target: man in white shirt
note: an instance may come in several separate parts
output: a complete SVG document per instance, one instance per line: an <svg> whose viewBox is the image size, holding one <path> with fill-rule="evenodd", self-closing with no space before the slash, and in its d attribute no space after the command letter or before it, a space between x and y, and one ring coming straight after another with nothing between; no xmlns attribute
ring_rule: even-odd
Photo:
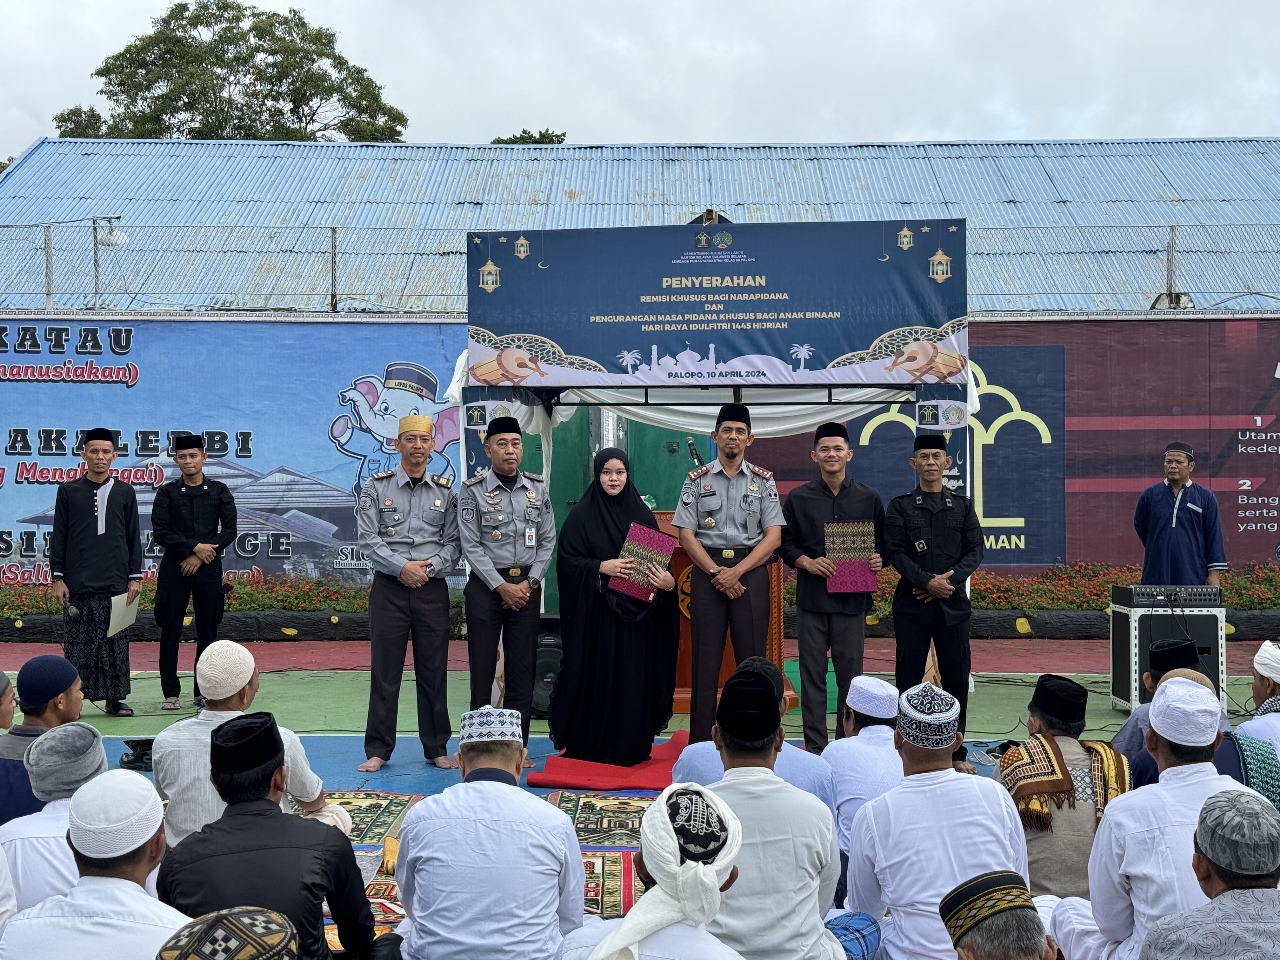
<svg viewBox="0 0 1280 960"><path fill-rule="evenodd" d="M843 960L845 953L839 941L823 925L824 914L832 901L839 874L839 853L831 811L817 799L780 779L772 770L783 740L780 705L773 684L759 672L737 671L724 685L712 730L713 740L720 752L726 776L710 787L738 817L742 826L742 847L738 857L740 879L724 894L719 914L707 924L711 934L749 960Z"/></svg>
<svg viewBox="0 0 1280 960"><path fill-rule="evenodd" d="M114 960L152 960L162 944L191 918L157 901L144 890L148 877L160 862L166 849L161 801L150 782L139 773L111 769L85 784L70 798L68 814L69 842L80 880L64 895L52 896L18 914L5 927L0 939L0 960L83 958L106 953Z"/></svg>
<svg viewBox="0 0 1280 960"><path fill-rule="evenodd" d="M834 815L836 810L834 777L830 765L823 762L819 754L806 752L784 740L774 766L774 773L781 779L821 800ZM719 751L711 740L690 744L683 749L673 768L672 782L693 782L704 786L714 784L723 778L724 770ZM733 672L753 672L765 676L773 685L780 703L780 712L785 713L785 691L782 673L772 661L765 657L752 656L744 659Z"/></svg>
<svg viewBox="0 0 1280 960"><path fill-rule="evenodd" d="M722 893L734 884L738 874L734 861L741 846L741 826L734 812L710 790L695 784L676 783L664 790L643 816L635 871L647 890L623 919L589 923L565 937L558 960L699 960L742 960L742 956L707 932L704 925L718 913Z"/></svg>
<svg viewBox="0 0 1280 960"><path fill-rule="evenodd" d="M894 745L895 722L897 714L898 692L894 686L878 678L862 674L851 681L846 699L843 736L830 742L820 756L831 767L835 783L836 820L837 838L841 853L841 881L836 892L836 905L843 905L847 891L845 884L849 852L849 837L854 817L865 803L902 782L903 776L902 761Z"/></svg>
<svg viewBox="0 0 1280 960"><path fill-rule="evenodd" d="M522 715L517 711L495 709L487 705L462 716L457 758L464 781L411 807L400 828L396 876L406 917L399 927L403 960L554 960L564 936L582 925L585 876L580 846L571 819L557 808L518 786L525 759Z"/></svg>
<svg viewBox="0 0 1280 960"><path fill-rule="evenodd" d="M958 726L960 709L956 698L926 682L907 690L899 699L895 744L903 761L904 782L864 804L854 820L849 840L848 907L883 919L880 960L955 960L953 944L938 912L943 897L962 881L993 870L1012 871L1027 881L1027 854L1023 829L1013 800L1001 785L987 778L957 772L951 758L964 740Z"/></svg>
<svg viewBox="0 0 1280 960"><path fill-rule="evenodd" d="M1145 937L1154 920L1208 903L1191 868L1193 837L1204 800L1223 789L1249 790L1230 777L1218 774L1212 761L1222 735L1218 728L1220 701L1212 691L1191 680L1175 676L1161 682L1152 701L1145 741L1159 768L1159 781L1114 798L1108 805L1096 832L1089 864L1090 900L1066 897L1053 908L1051 930L1059 946L1070 960L1135 960Z"/></svg>
<svg viewBox="0 0 1280 960"><path fill-rule="evenodd" d="M51 896L65 894L77 883L78 875L72 852L66 841L71 797L79 788L108 769L100 732L88 724L79 721L54 727L32 741L25 754L24 761L35 796L46 803L40 811L12 820L0 827L0 850L7 859L14 883L17 909L22 911Z"/></svg>
<svg viewBox="0 0 1280 960"><path fill-rule="evenodd" d="M4 855L0 853L0 933L8 921L17 911L16 898L13 881Z"/></svg>
<svg viewBox="0 0 1280 960"><path fill-rule="evenodd" d="M1256 708L1254 717L1241 723L1237 729L1238 733L1272 743L1280 755L1280 647L1270 641L1264 641L1255 655L1253 662L1251 692Z"/></svg>
<svg viewBox="0 0 1280 960"><path fill-rule="evenodd" d="M169 801L165 815L166 836L171 847L221 817L226 806L210 781L210 734L218 726L245 713L253 703L261 682L251 653L242 644L220 639L207 646L196 664L197 684L207 703L197 716L171 724L156 737L152 750L154 782L161 797ZM352 827L349 815L339 807L325 802L322 779L313 772L298 736L281 726L278 731L285 746L286 795L281 801L282 809L289 810L290 797L306 816L327 822L348 834Z"/></svg>

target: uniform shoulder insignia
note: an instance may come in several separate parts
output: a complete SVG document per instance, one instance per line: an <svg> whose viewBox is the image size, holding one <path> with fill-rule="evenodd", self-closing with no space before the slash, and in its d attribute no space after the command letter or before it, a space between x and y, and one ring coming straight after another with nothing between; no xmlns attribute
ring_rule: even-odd
<svg viewBox="0 0 1280 960"><path fill-rule="evenodd" d="M383 479L395 476L395 470L390 470L388 471L382 471L371 474L371 479Z"/></svg>
<svg viewBox="0 0 1280 960"><path fill-rule="evenodd" d="M464 486L472 486L481 482L484 478L486 474L479 474L469 478L464 481Z"/></svg>
<svg viewBox="0 0 1280 960"><path fill-rule="evenodd" d="M772 472L751 463L750 467L751 471L765 480L772 480L773 476Z"/></svg>
<svg viewBox="0 0 1280 960"><path fill-rule="evenodd" d="M528 479L537 482L544 482L543 476L539 474L524 471L523 476Z"/></svg>
<svg viewBox="0 0 1280 960"><path fill-rule="evenodd" d="M692 470L688 473L688 479L695 480L709 472L710 468L709 466L704 464Z"/></svg>
<svg viewBox="0 0 1280 960"><path fill-rule="evenodd" d="M452 486L451 480L449 478L439 475L432 475L431 478L433 482L442 487L446 487L447 488Z"/></svg>

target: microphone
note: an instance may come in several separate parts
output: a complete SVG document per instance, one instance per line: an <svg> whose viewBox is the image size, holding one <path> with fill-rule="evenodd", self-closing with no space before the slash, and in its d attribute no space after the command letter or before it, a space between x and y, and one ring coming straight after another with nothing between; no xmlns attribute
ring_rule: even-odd
<svg viewBox="0 0 1280 960"><path fill-rule="evenodd" d="M690 455L696 466L704 466L704 460L697 448L693 436L686 436L686 442Z"/></svg>

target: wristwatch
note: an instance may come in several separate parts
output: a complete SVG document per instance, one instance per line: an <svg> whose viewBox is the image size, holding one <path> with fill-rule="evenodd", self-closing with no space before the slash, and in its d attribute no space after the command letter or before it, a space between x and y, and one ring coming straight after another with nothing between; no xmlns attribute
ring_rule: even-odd
<svg viewBox="0 0 1280 960"><path fill-rule="evenodd" d="M527 578L527 581L530 585L531 589L535 590L540 588L541 584L541 580L536 577L531 576Z"/></svg>
<svg viewBox="0 0 1280 960"><path fill-rule="evenodd" d="M723 568L719 566L714 566L707 571L707 575L713 578L719 574Z"/></svg>

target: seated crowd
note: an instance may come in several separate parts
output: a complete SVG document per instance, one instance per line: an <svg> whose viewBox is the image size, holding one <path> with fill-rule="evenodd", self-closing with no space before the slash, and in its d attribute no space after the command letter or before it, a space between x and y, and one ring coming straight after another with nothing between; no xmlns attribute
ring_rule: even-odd
<svg viewBox="0 0 1280 960"><path fill-rule="evenodd" d="M486 706L463 715L457 757L462 781L411 806L400 828L394 867L406 920L378 937L343 810L329 803L298 738L266 712L250 712L260 679L248 649L220 640L200 657L198 679L209 705L197 717L172 725L154 742L154 779L108 767L100 733L78 719L81 700L75 668L60 656L39 656L22 665L15 686L0 672L0 795L0 960L82 958L100 949L115 960L329 960L326 914L346 956L358 960L836 960L847 957L899 960L1175 960L1280 957L1280 720L1280 648L1266 642L1253 660L1255 717L1231 732L1211 683L1197 672L1183 641L1156 643L1144 681L1153 696L1110 743L1083 739L1088 692L1066 676L1040 676L1028 704L1026 741L1007 746L992 778L963 773L952 760L964 737L957 699L926 682L903 692L872 676L852 680L838 736L816 757L784 742L782 676L767 659L746 659L723 686L710 742L690 747L675 765L675 780L644 812L633 869L646 890L621 920L584 916L584 864L573 822L563 811L519 786L526 755L520 713Z"/></svg>

